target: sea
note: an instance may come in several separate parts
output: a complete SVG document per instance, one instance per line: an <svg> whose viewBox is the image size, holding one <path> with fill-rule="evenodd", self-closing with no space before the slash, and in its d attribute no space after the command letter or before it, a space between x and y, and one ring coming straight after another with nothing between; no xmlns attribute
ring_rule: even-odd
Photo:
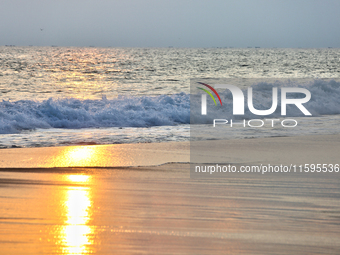
<svg viewBox="0 0 340 255"><path fill-rule="evenodd" d="M0 46L0 148L43 147L79 145L121 144L130 143L152 143L172 141L190 141L190 114L199 109L199 105L190 108L190 79L258 79L257 84L251 84L257 92L257 102L266 109L271 99L271 89L280 82L280 86L291 86L307 88L313 96L306 106L311 112L312 116L305 118L293 110L291 115L299 121L299 126L293 129L278 127L257 129L249 128L236 128L221 131L224 139L240 139L264 137L291 136L318 134L338 134L340 130L340 49L334 48L313 49L250 48L117 48L79 47L31 47ZM199 123L204 126L209 123Z"/></svg>

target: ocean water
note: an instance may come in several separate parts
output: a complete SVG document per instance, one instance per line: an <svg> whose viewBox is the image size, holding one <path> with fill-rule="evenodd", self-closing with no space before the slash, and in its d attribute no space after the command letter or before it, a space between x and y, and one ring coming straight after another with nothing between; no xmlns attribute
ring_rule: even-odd
<svg viewBox="0 0 340 255"><path fill-rule="evenodd" d="M239 128L223 134L225 139L299 135L308 134L330 134L339 133L340 109L340 49L263 49L205 48L190 49L164 48L103 48L49 47L0 47L0 148L58 146L84 144L143 143L169 141L186 141L190 138L190 78L206 79L215 78L254 78L263 80L254 85L257 95L257 105L266 109L271 102L271 88L277 84L275 80L290 79L282 86L295 86L308 88L313 95L307 106L314 116L302 119L298 112L290 113L304 124L293 132L280 128L266 128L258 130ZM198 105L191 109L192 113L199 110ZM228 98L228 94L221 93L223 97ZM253 117L246 112L246 118ZM263 82L271 78L273 82Z"/></svg>

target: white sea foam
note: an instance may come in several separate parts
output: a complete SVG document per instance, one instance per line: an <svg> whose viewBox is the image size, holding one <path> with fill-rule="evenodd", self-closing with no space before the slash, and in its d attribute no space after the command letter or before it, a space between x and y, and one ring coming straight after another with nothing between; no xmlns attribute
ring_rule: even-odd
<svg viewBox="0 0 340 255"><path fill-rule="evenodd" d="M137 127L170 126L190 123L190 95L185 93L179 93L172 95L129 97L121 96L115 99L87 100L81 100L72 98L66 99L50 99L42 101L24 100L14 102L8 101L0 101L0 134L19 133L23 130L58 128L74 129L110 127ZM259 83L253 86L254 107L258 109L270 109L272 102L272 88L276 86L299 87L307 88L311 93L311 100L303 105L315 116L340 114L340 82L315 80L309 83L301 84L296 82L276 83ZM232 96L229 91L219 92L223 103L223 107L214 105L208 97L208 113L203 119L203 123L212 123L213 118L223 118L228 119L232 118ZM199 95L192 95L191 110L191 117L201 116L201 103ZM297 107L289 105L287 109L287 117L298 117L304 115ZM246 106L245 115L241 118L260 118L250 113ZM277 109L270 117L281 117L279 105ZM247 94L245 89L243 94Z"/></svg>
<svg viewBox="0 0 340 255"><path fill-rule="evenodd" d="M40 128L62 128L73 129L88 128L111 127L140 127L163 126L169 126L188 123L190 119L189 112L190 105L189 100L189 95L184 93L170 95L134 97L120 97L110 100L105 99L99 100L57 99L49 99L44 101L24 100L14 102L6 101L0 102L0 133L4 134L17 133L23 130L28 130Z"/></svg>

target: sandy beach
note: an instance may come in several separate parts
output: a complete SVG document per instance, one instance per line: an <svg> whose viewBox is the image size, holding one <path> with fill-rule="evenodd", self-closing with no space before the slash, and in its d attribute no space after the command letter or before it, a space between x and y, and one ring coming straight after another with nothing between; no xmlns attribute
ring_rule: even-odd
<svg viewBox="0 0 340 255"><path fill-rule="evenodd" d="M25 1L1 0L0 15L0 255L112 255L187 255L340 255L340 69L340 1L266 1L184 0L158 1L154 0L124 1Z"/></svg>
<svg viewBox="0 0 340 255"><path fill-rule="evenodd" d="M201 179L190 179L189 143L174 143L68 147L17 149L1 150L0 194L0 240L2 254L224 254L340 254L340 204L339 173L309 174L305 173L283 174L234 173L227 178ZM337 163L339 135L286 137L222 141L213 141L217 143L227 143L230 149L219 160L235 164L241 164L250 162L279 164L316 162ZM214 155L212 147L209 152Z"/></svg>

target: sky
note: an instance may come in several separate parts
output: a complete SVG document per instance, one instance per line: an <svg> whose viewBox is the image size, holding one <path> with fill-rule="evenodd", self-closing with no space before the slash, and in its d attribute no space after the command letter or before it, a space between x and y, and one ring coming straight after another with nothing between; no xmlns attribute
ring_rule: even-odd
<svg viewBox="0 0 340 255"><path fill-rule="evenodd" d="M69 46L126 47L260 47L310 48L340 47L340 0L334 0L188 0L0 0L0 45Z"/></svg>

